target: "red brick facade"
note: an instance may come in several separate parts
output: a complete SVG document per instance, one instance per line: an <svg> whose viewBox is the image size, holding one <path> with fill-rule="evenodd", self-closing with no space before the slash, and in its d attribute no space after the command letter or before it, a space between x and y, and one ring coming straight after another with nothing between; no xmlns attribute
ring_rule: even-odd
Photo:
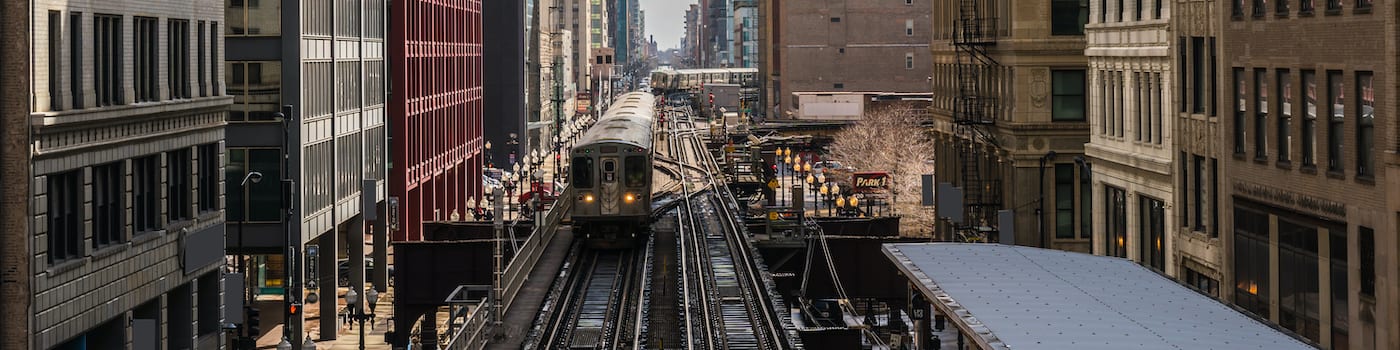
<svg viewBox="0 0 1400 350"><path fill-rule="evenodd" d="M482 16L480 0L407 0L392 2L389 49L393 88L390 95L390 115L392 134L392 166L390 170L390 196L397 199L397 225L391 229L394 241L423 240L421 229L423 222L451 220L454 212L459 220L469 218L472 199L480 195L483 140L482 135Z"/></svg>

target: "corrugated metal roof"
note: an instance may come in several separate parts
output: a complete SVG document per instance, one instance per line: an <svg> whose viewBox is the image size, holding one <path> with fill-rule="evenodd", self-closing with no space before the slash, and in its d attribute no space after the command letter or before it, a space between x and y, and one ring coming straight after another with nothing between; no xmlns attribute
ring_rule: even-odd
<svg viewBox="0 0 1400 350"><path fill-rule="evenodd" d="M992 244L919 243L915 244L884 244L884 253L946 314L978 344L993 349L1315 349L1310 345L1131 261L1124 259L1029 247Z"/></svg>

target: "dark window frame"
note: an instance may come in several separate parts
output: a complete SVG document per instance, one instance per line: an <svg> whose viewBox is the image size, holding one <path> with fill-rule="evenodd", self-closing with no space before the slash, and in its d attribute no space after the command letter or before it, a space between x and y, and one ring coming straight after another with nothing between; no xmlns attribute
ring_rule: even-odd
<svg viewBox="0 0 1400 350"><path fill-rule="evenodd" d="M1300 85L1301 91L1300 96L1303 101L1303 121L1301 127L1301 158L1302 166L1312 168L1316 167L1317 127L1317 104L1316 73L1312 70L1302 70L1300 74Z"/></svg>
<svg viewBox="0 0 1400 350"><path fill-rule="evenodd" d="M1052 97L1051 116L1051 120L1057 122L1082 122L1087 120L1087 74L1086 70L1080 69L1053 69L1051 72ZM1079 109L1079 116L1073 117L1056 114L1061 110L1065 103L1069 103L1076 96ZM1077 74L1078 80L1078 93L1076 94L1071 91L1063 91L1061 84L1056 83L1064 79L1074 79L1068 75Z"/></svg>
<svg viewBox="0 0 1400 350"><path fill-rule="evenodd" d="M92 247L97 250L113 245L125 242L125 215L126 211L124 198L126 190L124 185L125 173L122 161L93 166L91 179L92 223Z"/></svg>
<svg viewBox="0 0 1400 350"><path fill-rule="evenodd" d="M1138 194L1139 202L1139 213L1138 218L1139 222L1140 252L1139 262L1144 266L1165 272L1166 263L1165 258L1166 243L1164 214L1165 208L1164 202L1155 198Z"/></svg>
<svg viewBox="0 0 1400 350"><path fill-rule="evenodd" d="M1263 161L1267 160L1268 147L1267 148L1268 110L1268 78L1267 69L1263 68L1254 68L1254 101L1253 106L1255 110L1253 124L1254 135L1253 139L1254 157L1255 161Z"/></svg>
<svg viewBox="0 0 1400 350"><path fill-rule="evenodd" d="M1191 112L1194 114L1205 114L1207 111L1207 89L1205 85L1206 79L1206 65L1209 64L1206 60L1206 41L1204 37L1191 37L1191 78L1190 87L1192 92L1191 103Z"/></svg>
<svg viewBox="0 0 1400 350"><path fill-rule="evenodd" d="M133 84L136 102L152 102L160 100L158 79L159 75L160 60L158 56L159 50L159 19L152 17L135 16L133 20L132 36L133 40Z"/></svg>
<svg viewBox="0 0 1400 350"><path fill-rule="evenodd" d="M1367 297L1374 301L1376 294L1376 249L1374 229L1363 226L1358 226L1358 244L1359 256L1358 263L1360 275L1360 281L1359 292L1363 297Z"/></svg>
<svg viewBox="0 0 1400 350"><path fill-rule="evenodd" d="M62 105L63 100L60 92L63 90L61 76L62 66L61 61L63 45L63 27L62 23L63 19L62 12L55 10L49 10L47 19L48 23L47 71L48 73L48 89L50 106L50 110L55 111L63 110Z"/></svg>
<svg viewBox="0 0 1400 350"><path fill-rule="evenodd" d="M83 21L81 12L70 12L69 27L69 89L71 105L70 109L80 109L84 108L84 100L83 81L82 77L85 71L83 61L83 49L85 45L82 41L82 25Z"/></svg>
<svg viewBox="0 0 1400 350"><path fill-rule="evenodd" d="M1327 139L1328 157L1327 172L1339 175L1344 171L1343 146L1345 103L1342 94L1344 83L1342 79L1343 74L1341 71L1329 70L1327 76L1328 135Z"/></svg>
<svg viewBox="0 0 1400 350"><path fill-rule="evenodd" d="M49 265L56 265L82 259L85 254L82 243L84 239L82 211L81 185L82 170L73 170L62 173L46 175L47 189L46 195L47 201L47 250L46 254Z"/></svg>
<svg viewBox="0 0 1400 350"><path fill-rule="evenodd" d="M1088 15L1089 7L1087 0L1050 0L1051 26L1051 36L1083 36L1085 25L1090 17ZM1073 14L1073 18L1069 17Z"/></svg>
<svg viewBox="0 0 1400 350"><path fill-rule="evenodd" d="M182 148L166 152L167 165L165 170L167 195L165 200L167 216L170 222L182 221L194 218L192 207L193 205L191 196L192 186L190 178L193 173L191 168L192 154L190 148Z"/></svg>
<svg viewBox="0 0 1400 350"><path fill-rule="evenodd" d="M1293 98L1292 78L1290 69L1276 69L1275 74L1276 109L1277 113L1275 132L1276 136L1275 146L1277 163L1286 166L1291 162L1291 131Z"/></svg>
<svg viewBox="0 0 1400 350"><path fill-rule="evenodd" d="M1074 164L1070 163L1056 163L1054 167L1054 206L1055 222L1054 231L1055 239L1073 239L1077 238L1075 222L1078 216L1075 210L1076 200L1076 186L1078 178L1075 173Z"/></svg>
<svg viewBox="0 0 1400 350"><path fill-rule="evenodd" d="M1356 118L1355 152L1356 156L1356 177L1363 179L1373 179L1376 171L1375 140L1375 111L1374 76L1372 72L1366 71L1356 71L1355 76L1354 97Z"/></svg>
<svg viewBox="0 0 1400 350"><path fill-rule="evenodd" d="M220 209L219 187L221 168L220 170L221 158L219 151L219 147L217 143L197 145L198 181L198 209L200 213L212 212Z"/></svg>
<svg viewBox="0 0 1400 350"><path fill-rule="evenodd" d="M131 171L133 232L138 235L156 232L164 228L161 218L160 178L162 173L160 167L160 155L156 154L132 159Z"/></svg>
<svg viewBox="0 0 1400 350"><path fill-rule="evenodd" d="M1234 83L1234 119L1232 125L1233 132L1234 150L1235 155L1241 157L1246 153L1246 120L1248 93L1245 75L1244 68L1237 67L1233 69Z"/></svg>

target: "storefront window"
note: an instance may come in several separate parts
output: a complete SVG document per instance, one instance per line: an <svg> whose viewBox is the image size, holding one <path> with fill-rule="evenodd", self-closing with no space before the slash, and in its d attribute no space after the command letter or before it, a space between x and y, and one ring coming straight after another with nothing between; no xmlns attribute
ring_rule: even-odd
<svg viewBox="0 0 1400 350"><path fill-rule="evenodd" d="M1278 223L1279 245L1278 249L1279 263L1279 295L1280 325L1314 341L1319 341L1319 278L1318 231L1316 227L1291 221L1280 216Z"/></svg>
<svg viewBox="0 0 1400 350"><path fill-rule="evenodd" d="M1234 304L1262 318L1269 319L1270 315L1268 300L1269 296L1269 217L1265 214L1236 207L1234 214L1235 238L1234 251L1235 287Z"/></svg>

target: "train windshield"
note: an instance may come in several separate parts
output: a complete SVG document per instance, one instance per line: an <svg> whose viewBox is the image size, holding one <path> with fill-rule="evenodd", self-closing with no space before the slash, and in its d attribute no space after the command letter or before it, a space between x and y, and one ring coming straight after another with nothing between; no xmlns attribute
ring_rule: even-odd
<svg viewBox="0 0 1400 350"><path fill-rule="evenodd" d="M624 163L625 187L646 187L646 177L647 167L645 161L645 157L641 156L627 156Z"/></svg>
<svg viewBox="0 0 1400 350"><path fill-rule="evenodd" d="M589 157L574 157L571 165L572 173L572 186L576 188L591 188L593 183L592 174L594 173L593 168L593 159Z"/></svg>

